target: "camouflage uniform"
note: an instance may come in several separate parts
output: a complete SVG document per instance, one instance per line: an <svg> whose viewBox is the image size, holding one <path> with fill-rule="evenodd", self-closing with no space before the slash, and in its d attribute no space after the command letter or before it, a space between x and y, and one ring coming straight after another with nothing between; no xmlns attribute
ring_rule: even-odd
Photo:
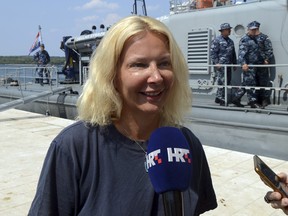
<svg viewBox="0 0 288 216"><path fill-rule="evenodd" d="M261 33L255 37L258 43L259 49L260 47L260 52L262 59L267 61L271 64L275 64L275 60L273 52L272 43L268 36L262 33ZM255 85L260 86L269 87L271 86L269 68L265 67L261 67L260 69L259 67L256 74L257 84ZM257 92L259 101L261 104L264 100L268 100L270 104L270 99L271 91L269 90L262 89ZM271 68L271 73L273 69L276 70L274 69L276 68ZM259 25L260 27L260 22Z"/></svg>
<svg viewBox="0 0 288 216"><path fill-rule="evenodd" d="M46 65L50 62L50 57L48 53L45 49L41 50L39 50L34 56L34 61L38 62L37 63L37 67L36 72L38 73L39 77L43 78L43 73L45 74L46 78L48 77L48 73L44 73L47 71L45 70L44 70ZM43 79L39 80L43 82ZM44 45L40 45L42 46L44 47Z"/></svg>
<svg viewBox="0 0 288 216"><path fill-rule="evenodd" d="M212 63L216 65L217 64L237 64L237 62L234 44L233 40L232 40L228 37L224 38L222 35L218 35L212 42L210 50ZM225 83L225 71L224 67L218 68L215 67L216 75L216 84L219 85L224 85ZM223 101L225 100L225 88L218 88L216 94L216 98L217 98ZM231 67L227 68L227 85L230 85L231 79ZM230 29L230 25L225 24L227 25Z"/></svg>
<svg viewBox="0 0 288 216"><path fill-rule="evenodd" d="M259 64L263 64L263 59L260 54L260 51L256 38L248 35L248 33L241 38L239 44L238 63L242 65L247 64L251 64L255 65ZM242 86L256 86L257 82L256 79L257 68L253 67L249 67L248 71L242 73L243 75ZM247 95L249 103L255 103L257 100L257 96L255 90L251 89L247 89ZM240 88L235 92L235 96L233 100L237 101L236 100L240 101L243 95L245 94L246 90L245 88Z"/></svg>

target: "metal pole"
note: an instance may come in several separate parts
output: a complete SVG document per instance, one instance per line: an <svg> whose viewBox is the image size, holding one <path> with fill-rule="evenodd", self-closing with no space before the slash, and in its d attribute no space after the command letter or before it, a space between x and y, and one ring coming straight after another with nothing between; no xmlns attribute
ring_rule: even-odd
<svg viewBox="0 0 288 216"><path fill-rule="evenodd" d="M5 103L0 105L0 111L4 111L9 109L12 108L16 107L20 105L29 103L39 99L43 97L44 97L58 93L65 91L73 90L72 89L72 87L60 87L50 91L44 91L40 93L33 95L32 95L22 98L9 102Z"/></svg>
<svg viewBox="0 0 288 216"><path fill-rule="evenodd" d="M228 104L228 102L227 95L228 95L227 92L228 88L227 87L227 65L224 65L224 90L225 96L224 94L225 106L229 105Z"/></svg>

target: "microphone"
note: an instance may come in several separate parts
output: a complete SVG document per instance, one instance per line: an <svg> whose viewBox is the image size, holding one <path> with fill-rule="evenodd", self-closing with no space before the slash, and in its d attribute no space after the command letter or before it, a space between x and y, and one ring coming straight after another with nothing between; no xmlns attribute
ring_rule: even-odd
<svg viewBox="0 0 288 216"><path fill-rule="evenodd" d="M183 216L183 210L182 191L185 191L190 185L192 174L192 160L188 142L179 128L171 127L161 127L152 132L149 141L147 149L146 164L149 176L155 192L162 195L165 214L165 216Z"/></svg>

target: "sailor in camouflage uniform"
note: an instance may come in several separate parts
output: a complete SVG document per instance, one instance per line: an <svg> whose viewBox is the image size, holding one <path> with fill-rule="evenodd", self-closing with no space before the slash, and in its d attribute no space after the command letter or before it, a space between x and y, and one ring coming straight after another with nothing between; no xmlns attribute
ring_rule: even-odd
<svg viewBox="0 0 288 216"><path fill-rule="evenodd" d="M43 85L43 74L45 74L46 79L46 83L50 82L49 81L48 79L50 74L49 73L46 68L45 68L50 61L50 56L49 54L45 49L44 43L40 45L40 49L34 56L34 61L37 62L37 67L36 71L38 74L40 78L39 81L40 84Z"/></svg>
<svg viewBox="0 0 288 216"><path fill-rule="evenodd" d="M217 36L212 42L210 50L211 52L211 56L212 62L215 66L216 76L216 84L219 85L224 85L225 83L225 70L223 66L220 65L227 64L236 64L237 62L234 44L233 40L230 39L229 36L231 32L231 28L232 28L229 23L224 23L220 25L220 29L221 35ZM217 89L216 95L215 102L220 104L221 106L225 105L225 88L222 87ZM231 67L227 67L227 85L230 85L231 79Z"/></svg>
<svg viewBox="0 0 288 216"><path fill-rule="evenodd" d="M271 64L275 64L275 59L273 51L272 43L268 36L259 31L260 23L256 21L253 21L253 25L257 27L258 27L255 31L255 36L259 46L261 55L264 60L264 64L266 65ZM267 87L271 87L271 83L270 80L274 80L275 79L271 76L275 75L275 67L270 68L266 67L262 67L257 69L256 77L257 81L257 86ZM257 93L259 103L262 104L262 108L264 108L268 105L271 104L270 98L271 92L271 90L260 89ZM273 70L274 70L274 74L273 74Z"/></svg>
<svg viewBox="0 0 288 216"><path fill-rule="evenodd" d="M238 62L242 67L243 74L242 86L256 86L257 82L256 78L257 68L255 67L249 67L248 64L256 65L259 64L263 64L264 60L261 55L259 46L257 41L255 37L255 29L257 29L257 25L256 27L254 22L248 24L248 33L243 36L240 41L239 44ZM248 104L253 108L261 108L257 101L257 95L254 89L247 89ZM232 101L232 103L239 107L244 107L240 102L242 97L246 92L246 88L240 88L235 92L235 96Z"/></svg>

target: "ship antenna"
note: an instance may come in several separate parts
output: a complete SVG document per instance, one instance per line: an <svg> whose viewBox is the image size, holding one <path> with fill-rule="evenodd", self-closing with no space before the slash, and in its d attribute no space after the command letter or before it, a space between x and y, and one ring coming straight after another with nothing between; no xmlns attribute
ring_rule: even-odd
<svg viewBox="0 0 288 216"><path fill-rule="evenodd" d="M137 1L142 2L142 11L144 16L147 16L147 12L146 7L145 0L138 0L134 0L133 9L132 15L133 14L137 14L136 15L138 14L137 9L137 2L139 2Z"/></svg>

